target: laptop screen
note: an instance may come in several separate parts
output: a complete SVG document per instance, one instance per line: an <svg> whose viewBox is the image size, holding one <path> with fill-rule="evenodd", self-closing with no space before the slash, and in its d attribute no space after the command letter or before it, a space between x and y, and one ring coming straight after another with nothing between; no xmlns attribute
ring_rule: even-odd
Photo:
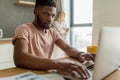
<svg viewBox="0 0 120 80"><path fill-rule="evenodd" d="M94 68L93 75L93 80L101 80L107 76L115 70L120 66L120 35L119 37L120 33L120 27L102 27L102 29L100 31L100 35L99 39L98 50L96 55Z"/></svg>

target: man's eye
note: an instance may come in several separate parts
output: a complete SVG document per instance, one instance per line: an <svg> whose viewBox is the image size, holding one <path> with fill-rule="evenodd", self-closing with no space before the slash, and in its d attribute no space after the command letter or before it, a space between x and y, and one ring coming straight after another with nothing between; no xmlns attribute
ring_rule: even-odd
<svg viewBox="0 0 120 80"><path fill-rule="evenodd" d="M44 16L48 17L52 16L50 17L55 18L56 15L47 13L44 13Z"/></svg>
<svg viewBox="0 0 120 80"><path fill-rule="evenodd" d="M55 15L52 15L52 18L55 18Z"/></svg>
<svg viewBox="0 0 120 80"><path fill-rule="evenodd" d="M43 15L48 17L50 15L47 13L43 13L45 14Z"/></svg>

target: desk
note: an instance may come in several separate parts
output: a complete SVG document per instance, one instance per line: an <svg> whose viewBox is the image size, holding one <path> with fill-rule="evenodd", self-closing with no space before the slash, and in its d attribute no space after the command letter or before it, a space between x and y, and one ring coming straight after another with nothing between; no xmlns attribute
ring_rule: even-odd
<svg viewBox="0 0 120 80"><path fill-rule="evenodd" d="M120 80L120 70L118 70L116 71L104 79L105 80Z"/></svg>
<svg viewBox="0 0 120 80"><path fill-rule="evenodd" d="M30 72L29 71L34 73L37 74L45 74L49 72L35 70L32 70L20 68L13 67L15 68L3 69L5 70L0 70L0 77L4 77L8 76L6 77L11 76L18 74L26 72ZM120 80L120 70L118 71L117 71L112 74L103 80Z"/></svg>
<svg viewBox="0 0 120 80"><path fill-rule="evenodd" d="M7 77L12 76L23 73L28 72L32 72L39 75L42 74L46 74L50 72L44 71L34 70L22 68L14 67L12 68L11 68L0 70L0 77ZM62 61L62 60L66 60L64 61L69 60L73 60L70 58L61 58L63 59L58 59ZM65 80L67 80L66 78Z"/></svg>
<svg viewBox="0 0 120 80"><path fill-rule="evenodd" d="M34 73L37 74L45 74L49 72L35 70L32 70L20 68L13 67L15 68L3 69L5 70L0 70L0 77L6 77L11 76L22 73L26 72L30 72L29 71ZM103 80L120 80L120 70L118 71L117 71L112 74Z"/></svg>
<svg viewBox="0 0 120 80"><path fill-rule="evenodd" d="M46 74L50 72L45 71L41 71L28 69L21 68L13 67L15 68L11 68L0 70L0 77L7 77L12 76L23 73L28 72L32 72L39 75L42 74ZM64 58L62 59L58 59L62 61L68 61L73 59L69 58ZM64 79L67 80L69 79Z"/></svg>
<svg viewBox="0 0 120 80"><path fill-rule="evenodd" d="M12 44L12 38L1 38L0 40L0 44Z"/></svg>
<svg viewBox="0 0 120 80"><path fill-rule="evenodd" d="M26 72L32 72L36 74L44 74L49 72L35 70L26 69L14 67L15 68L12 68L0 70L0 77L6 77L15 75Z"/></svg>
<svg viewBox="0 0 120 80"><path fill-rule="evenodd" d="M11 68L0 70L0 77L6 77L15 75L26 72L32 72L39 75L42 74L46 74L50 72L45 71L47 72L43 71L33 70L21 68L13 67L15 68ZM118 70L114 72L110 75L103 80L120 80L120 70ZM63 61L61 60L67 61L72 59L69 58L66 58L62 59L58 59L60 60Z"/></svg>

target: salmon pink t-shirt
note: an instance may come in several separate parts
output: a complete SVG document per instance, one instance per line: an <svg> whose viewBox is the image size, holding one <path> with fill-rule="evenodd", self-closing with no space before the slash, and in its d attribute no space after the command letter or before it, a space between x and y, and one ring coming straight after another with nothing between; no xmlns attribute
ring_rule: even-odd
<svg viewBox="0 0 120 80"><path fill-rule="evenodd" d="M28 53L34 55L34 56L38 56L42 58L50 58L52 54L55 42L57 41L55 40L61 39L61 37L58 32L57 32L55 28L46 29L46 33L44 33L36 28L32 23L27 23L25 24L20 25L16 28L15 33L15 35L13 39L13 46L14 44L14 43L17 38L21 38L27 41L28 45Z"/></svg>

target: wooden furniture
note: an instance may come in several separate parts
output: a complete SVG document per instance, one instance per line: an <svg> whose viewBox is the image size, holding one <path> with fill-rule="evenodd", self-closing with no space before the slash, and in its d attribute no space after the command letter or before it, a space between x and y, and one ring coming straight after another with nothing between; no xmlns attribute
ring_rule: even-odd
<svg viewBox="0 0 120 80"><path fill-rule="evenodd" d="M12 38L0 38L0 69L5 69L6 68L13 67L14 66L13 59L13 51Z"/></svg>
<svg viewBox="0 0 120 80"><path fill-rule="evenodd" d="M5 70L0 70L0 77L6 77L15 75L26 72L30 72L28 71L35 73L36 74L40 74L38 75L43 74L49 73L44 71L31 70L27 69L19 68L13 67L15 68L3 69ZM103 80L120 80L120 71L118 71L120 70L116 71L110 75L106 78Z"/></svg>
<svg viewBox="0 0 120 80"><path fill-rule="evenodd" d="M35 6L35 2L28 1L24 1L20 0L16 2L16 5L21 6L27 6L34 7Z"/></svg>
<svg viewBox="0 0 120 80"><path fill-rule="evenodd" d="M32 72L36 74L44 74L49 72L42 71L32 70L20 68L15 67L13 68L12 68L0 70L0 77L6 77L15 75L26 72Z"/></svg>
<svg viewBox="0 0 120 80"><path fill-rule="evenodd" d="M104 80L120 80L120 70L118 70L114 72L105 78Z"/></svg>
<svg viewBox="0 0 120 80"><path fill-rule="evenodd" d="M0 77L6 77L15 75L20 74L26 72L32 72L39 75L42 74L46 74L50 72L45 71L33 70L21 68L14 67L12 68L11 68L0 70ZM115 71L108 76L104 79L102 80L120 80L120 70L117 70ZM70 58L64 58L62 59L58 59L61 61L66 61L64 62L68 61L67 62L72 60L73 62L74 60Z"/></svg>
<svg viewBox="0 0 120 80"><path fill-rule="evenodd" d="M0 44L12 44L12 38L1 38L0 40Z"/></svg>

